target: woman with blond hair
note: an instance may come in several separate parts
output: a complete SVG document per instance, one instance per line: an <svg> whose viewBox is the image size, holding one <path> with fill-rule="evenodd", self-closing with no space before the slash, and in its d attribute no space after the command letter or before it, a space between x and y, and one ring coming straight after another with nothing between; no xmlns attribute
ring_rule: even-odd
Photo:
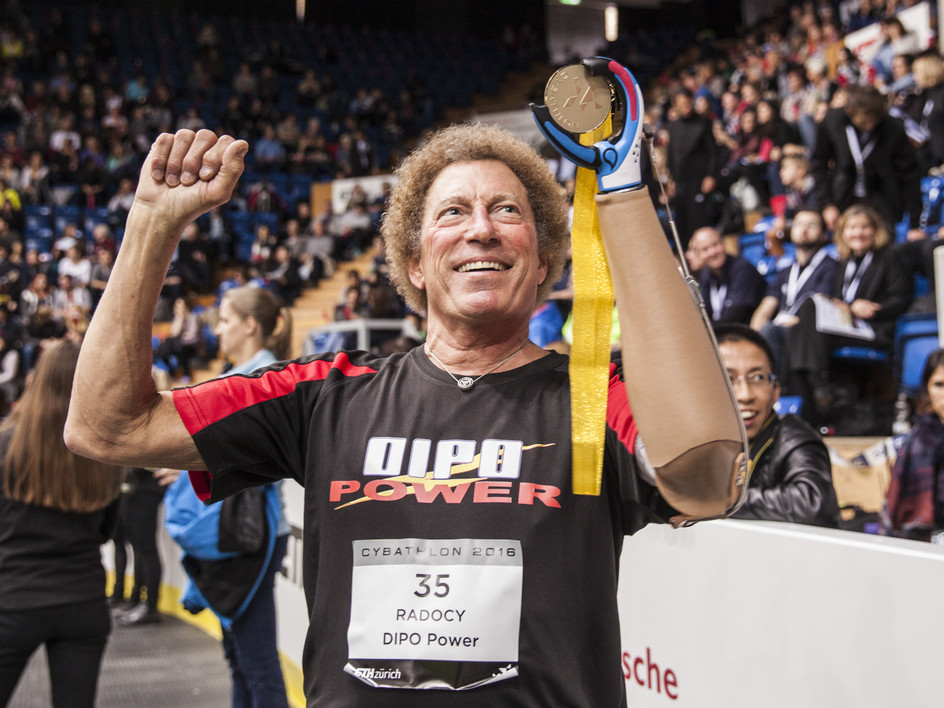
<svg viewBox="0 0 944 708"><path fill-rule="evenodd" d="M801 395L804 399L804 417L814 423L816 415L813 393L817 386L827 382L831 355L837 349L844 346L866 346L884 349L891 349L897 319L911 304L913 293L913 277L896 253L888 227L876 210L866 204L854 204L841 214L833 239L841 261L829 300L849 319L854 318L867 324L874 334L873 340L822 331L817 328L817 305L814 299L806 300L797 311L798 323L790 331L786 345L784 368L788 395Z"/></svg>
<svg viewBox="0 0 944 708"><path fill-rule="evenodd" d="M285 517L280 492L282 481L247 490L227 500L206 507L197 498L186 475L182 475L173 482L164 499L166 528L184 552L183 565L191 580L181 600L185 608L194 613L208 607L221 620L223 650L232 674L232 707L261 706L268 708L287 708L287 697L277 649L274 581L287 549L290 527ZM246 285L227 290L221 301L216 329L221 353L235 364L223 376L253 375L253 371L290 357L292 318L271 291ZM200 532L211 527L211 534Z"/></svg>
<svg viewBox="0 0 944 708"><path fill-rule="evenodd" d="M925 168L941 167L944 162L944 59L935 52L927 52L916 57L912 65L912 72L920 100L920 114L912 117L927 131L927 139L918 148L919 155Z"/></svg>
<svg viewBox="0 0 944 708"><path fill-rule="evenodd" d="M111 626L105 595L105 575L99 547L109 539L116 519L121 470L72 454L63 443L63 430L69 404L79 345L63 340L45 349L15 410L0 428L0 646L0 705L6 705L31 655L41 644L46 646L54 708L94 706L100 664Z"/></svg>

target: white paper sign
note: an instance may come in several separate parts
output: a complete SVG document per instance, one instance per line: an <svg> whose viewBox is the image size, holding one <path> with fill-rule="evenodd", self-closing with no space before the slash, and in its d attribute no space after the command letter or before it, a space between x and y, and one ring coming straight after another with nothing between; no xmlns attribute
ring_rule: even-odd
<svg viewBox="0 0 944 708"><path fill-rule="evenodd" d="M471 662L517 662L523 569L520 542L511 540L441 539L385 539L354 541L351 618L348 633L349 656L353 659L428 660Z"/></svg>

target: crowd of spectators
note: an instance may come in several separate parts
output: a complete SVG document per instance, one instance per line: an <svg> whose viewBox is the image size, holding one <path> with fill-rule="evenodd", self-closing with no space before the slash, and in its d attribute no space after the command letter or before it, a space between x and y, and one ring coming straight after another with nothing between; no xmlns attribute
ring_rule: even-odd
<svg viewBox="0 0 944 708"><path fill-rule="evenodd" d="M157 317L172 323L175 302L186 301L189 310L234 284L254 282L271 288L286 304L373 245L385 198L370 200L357 188L343 212L309 202L311 181L385 173L435 121L439 104L420 73L406 70L398 83L343 71L332 39L306 43L298 30L252 34L249 21L192 16L163 27L155 14L12 2L0 15L0 292L6 303L1 334L22 358L20 372L30 369L44 337L82 331L100 296L117 249L143 156L158 131L206 127L248 138L252 146L243 180L232 202L195 222L184 232ZM795 263L796 248L789 238L793 217L801 208L818 211L831 238L842 213L857 201L869 201L892 234L911 241L899 261L926 280L937 226L922 199L921 178L941 172L944 154L944 62L935 49L934 11L927 32L910 31L898 14L916 4L911 0L808 0L772 14L731 41L701 35L648 87L647 116L655 131L651 192L673 209L683 252L711 297L712 317L750 322L764 297L780 296L749 273L749 289L727 281L728 273L762 266L758 257L709 264L689 242L699 228L711 244L750 231L759 218L765 226L763 255L772 289L775 275ZM403 316L405 310L379 275L378 283L340 298L337 317ZM145 52L128 62L125 28L145 46L176 46L178 53L147 61ZM850 51L845 38L874 23L881 32L867 53ZM560 283L553 304L566 336L568 283ZM49 229L39 235L25 216L38 207L48 207ZM752 302L725 303L728 294L748 292ZM630 63L615 45L600 51ZM189 375L190 355L180 373ZM777 351L792 350L780 340Z"/></svg>
<svg viewBox="0 0 944 708"><path fill-rule="evenodd" d="M928 187L944 170L944 62L937 48L936 8L924 13L916 0L807 0L770 14L734 39L720 40L706 32L648 87L647 118L655 132L650 188L654 198L671 207L683 254L703 288L707 308L714 320L752 323L771 337L785 373L784 394L801 397L804 417L830 428L827 397L836 377L846 374L830 354L848 344L882 351L893 370L893 337L898 316L930 307L927 292L933 288L932 251L939 241L940 215L934 213ZM840 262L832 277L815 277L816 291L828 297L841 314L868 324L876 337L817 337L819 356L809 356L810 332L819 336L820 321L795 329L797 310L812 293L802 272L810 262L819 267L823 256ZM826 232L813 248L790 239L795 215L803 211ZM872 26L876 37L865 43L855 32ZM772 302L784 308L773 327ZM869 208L853 219L852 213L859 204ZM823 244L826 252L813 258Z"/></svg>
<svg viewBox="0 0 944 708"><path fill-rule="evenodd" d="M132 9L84 7L42 2L23 4L13 1L0 10L0 277L2 360L0 383L10 402L46 339L72 334L80 337L103 289L119 245L143 157L158 132L206 128L238 135L251 141L246 173L232 202L185 229L158 311L158 320L169 321L172 335L156 360L188 378L194 353L204 350L189 324L181 347L180 315L237 283L253 282L272 289L289 307L301 293L373 245L386 194L371 200L357 187L346 209L336 214L328 203L321 212L312 214L311 183L387 172L441 113L442 105L427 91L424 76L411 69L394 78L345 74L343 69L371 64L362 51L342 62L334 46L352 39L344 34L306 43L312 30L286 23L269 25L261 35L252 19L150 14ZM403 304L382 281L364 288L355 310L362 316L403 316ZM410 58L412 37L377 32L377 40L398 48L403 55L378 71ZM151 43L176 50L155 63L144 49ZM492 52L493 64L501 69L507 58ZM141 42L129 56L129 37ZM469 53L457 44L455 54Z"/></svg>

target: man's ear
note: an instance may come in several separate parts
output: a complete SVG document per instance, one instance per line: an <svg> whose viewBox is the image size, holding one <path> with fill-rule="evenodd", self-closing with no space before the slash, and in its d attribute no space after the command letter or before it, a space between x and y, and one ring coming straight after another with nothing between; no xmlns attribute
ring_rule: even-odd
<svg viewBox="0 0 944 708"><path fill-rule="evenodd" d="M538 284L541 285L545 281L548 272L548 268L547 259L541 258L539 261L539 277Z"/></svg>
<svg viewBox="0 0 944 708"><path fill-rule="evenodd" d="M422 271L420 260L415 257L411 257L408 272L410 281L418 290L425 290L425 277Z"/></svg>

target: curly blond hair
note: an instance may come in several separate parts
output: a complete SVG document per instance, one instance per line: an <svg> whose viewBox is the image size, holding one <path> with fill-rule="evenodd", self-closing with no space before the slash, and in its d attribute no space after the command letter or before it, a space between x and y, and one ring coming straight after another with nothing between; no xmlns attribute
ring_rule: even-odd
<svg viewBox="0 0 944 708"><path fill-rule="evenodd" d="M426 292L417 288L409 281L410 260L420 257L422 218L427 195L431 185L442 170L453 163L481 160L497 160L508 166L525 187L535 222L539 258L546 260L548 268L547 276L537 290L535 305L544 301L553 285L559 278L566 260L569 235L565 194L543 160L529 145L507 130L482 124L464 124L449 127L436 132L401 164L396 173L399 179L391 194L389 206L381 227L391 280L406 302L415 312L424 313L427 308Z"/></svg>

